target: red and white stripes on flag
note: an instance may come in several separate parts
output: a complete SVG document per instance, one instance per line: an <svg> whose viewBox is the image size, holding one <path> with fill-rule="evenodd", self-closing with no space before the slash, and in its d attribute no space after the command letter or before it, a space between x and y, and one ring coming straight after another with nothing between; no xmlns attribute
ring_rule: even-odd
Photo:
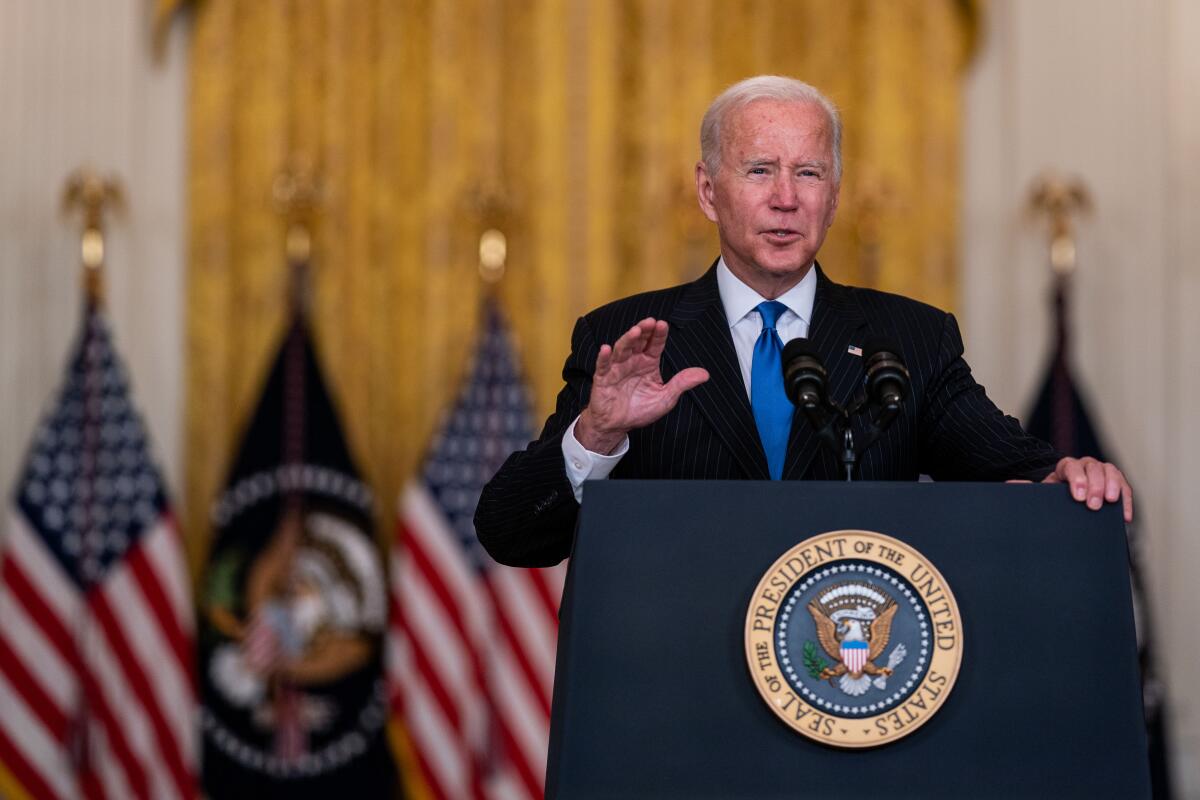
<svg viewBox="0 0 1200 800"><path fill-rule="evenodd" d="M10 511L0 582L0 730L0 761L30 797L170 798L195 796L196 752L189 599L178 536L168 520L162 519L105 581L85 596L78 592L17 511Z"/></svg>
<svg viewBox="0 0 1200 800"><path fill-rule="evenodd" d="M0 795L13 798L174 798L196 796L197 755L192 608L181 539L167 510L157 471L149 461L141 422L127 402L125 378L110 348L102 319L92 311L60 401L39 430L23 476L6 510L0 560Z"/></svg>
<svg viewBox="0 0 1200 800"><path fill-rule="evenodd" d="M557 611L564 573L562 566L549 569L515 569L496 565L481 572L474 569L428 490L420 484L408 487L401 501L397 554L391 565L392 600L388 665L394 703L414 747L426 784L438 798L541 798L544 786L557 626Z"/></svg>
<svg viewBox="0 0 1200 800"><path fill-rule="evenodd" d="M853 677L861 674L868 660L869 650L865 642L843 643L840 649L840 654L847 669Z"/></svg>

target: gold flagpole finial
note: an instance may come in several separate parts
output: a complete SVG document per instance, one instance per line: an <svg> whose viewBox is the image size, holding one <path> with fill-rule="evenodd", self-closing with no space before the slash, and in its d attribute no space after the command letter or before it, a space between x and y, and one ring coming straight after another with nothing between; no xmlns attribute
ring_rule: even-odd
<svg viewBox="0 0 1200 800"><path fill-rule="evenodd" d="M503 276L506 268L507 254L507 238L500 228L487 228L481 235L479 241L479 270L481 278L488 284L497 284Z"/></svg>
<svg viewBox="0 0 1200 800"><path fill-rule="evenodd" d="M279 171L272 186L272 195L276 209L285 219L287 226L286 248L289 260L293 262L310 260L311 254L311 233L324 198L315 170L305 159L293 157L284 168Z"/></svg>
<svg viewBox="0 0 1200 800"><path fill-rule="evenodd" d="M300 157L292 157L276 176L272 186L272 197L276 210L284 219L286 226L285 249L287 260L292 270L292 299L300 310L304 307L303 299L306 293L307 270L312 258L312 235L324 201L324 195L316 171L308 160Z"/></svg>
<svg viewBox="0 0 1200 800"><path fill-rule="evenodd" d="M102 300L102 271L105 254L105 243L104 226L106 213L110 211L122 211L125 205L123 188L117 178L103 176L90 167L82 167L75 170L67 179L63 194L62 208L65 216L77 211L82 212L83 226L81 237L81 260L84 267L84 282L86 295L90 303L96 304Z"/></svg>
<svg viewBox="0 0 1200 800"><path fill-rule="evenodd" d="M483 182L471 191L467 201L471 213L476 219L482 230L478 240L478 268L481 279L489 286L495 287L505 274L508 255L508 236L505 231L513 206L513 201L497 179Z"/></svg>
<svg viewBox="0 0 1200 800"><path fill-rule="evenodd" d="M1076 268L1076 247L1074 225L1075 217L1088 214L1092 208L1090 193L1080 178L1046 171L1036 178L1031 189L1027 206L1030 215L1047 220L1050 234L1049 249L1050 262L1056 276L1060 278L1067 278Z"/></svg>

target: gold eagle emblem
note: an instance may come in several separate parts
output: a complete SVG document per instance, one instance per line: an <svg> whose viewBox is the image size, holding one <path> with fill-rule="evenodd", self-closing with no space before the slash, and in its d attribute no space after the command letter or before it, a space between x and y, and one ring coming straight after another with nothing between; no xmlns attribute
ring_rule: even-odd
<svg viewBox="0 0 1200 800"><path fill-rule="evenodd" d="M837 665L821 669L818 679L828 681L853 697L867 693L873 682L877 689L886 689L886 680L906 655L904 645L898 645L889 657L885 667L874 663L883 653L890 639L892 622L898 607L893 598L876 585L863 582L847 582L834 585L808 604L807 608L813 619L819 644Z"/></svg>

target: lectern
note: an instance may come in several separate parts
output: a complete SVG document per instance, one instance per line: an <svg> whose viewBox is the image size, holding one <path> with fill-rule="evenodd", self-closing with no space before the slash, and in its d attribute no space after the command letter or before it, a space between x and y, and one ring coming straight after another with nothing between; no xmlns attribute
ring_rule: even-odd
<svg viewBox="0 0 1200 800"><path fill-rule="evenodd" d="M547 779L547 798L1060 797L1150 797L1149 778L1128 570L1128 554L1119 505L1091 513L1060 487L1025 484L609 481L587 484L561 612ZM806 697L813 708L873 718L880 731L903 722L901 706L920 699L906 669L915 673L925 646L937 653L937 620L932 610L912 617L925 639L878 657L876 671L848 684L834 674L839 644L818 631L835 624L843 654L880 633L895 614L890 597L874 601L867 581L847 580L808 590L809 581L792 588L791 616L770 616L771 638L785 654L776 666L801 679L770 700L747 642L755 598L771 568L799 542L836 531L881 533L918 552L937 568L956 601L960 653L952 686L934 712L904 736L847 748L796 732L780 709ZM890 573L843 552L825 571L864 570L886 582ZM911 576L895 583L900 604L918 591ZM792 634L778 627L791 618Z"/></svg>

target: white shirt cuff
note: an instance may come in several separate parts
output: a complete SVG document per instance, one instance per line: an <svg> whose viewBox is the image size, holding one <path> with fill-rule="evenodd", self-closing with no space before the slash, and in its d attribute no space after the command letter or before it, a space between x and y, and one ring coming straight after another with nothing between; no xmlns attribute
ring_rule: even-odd
<svg viewBox="0 0 1200 800"><path fill-rule="evenodd" d="M562 441L562 449L567 475L577 502L582 502L583 486L584 480L605 480L621 459L629 451L629 437L626 435L614 454L606 455L592 452L582 445L575 436L575 428L579 418L577 417L565 432Z"/></svg>

